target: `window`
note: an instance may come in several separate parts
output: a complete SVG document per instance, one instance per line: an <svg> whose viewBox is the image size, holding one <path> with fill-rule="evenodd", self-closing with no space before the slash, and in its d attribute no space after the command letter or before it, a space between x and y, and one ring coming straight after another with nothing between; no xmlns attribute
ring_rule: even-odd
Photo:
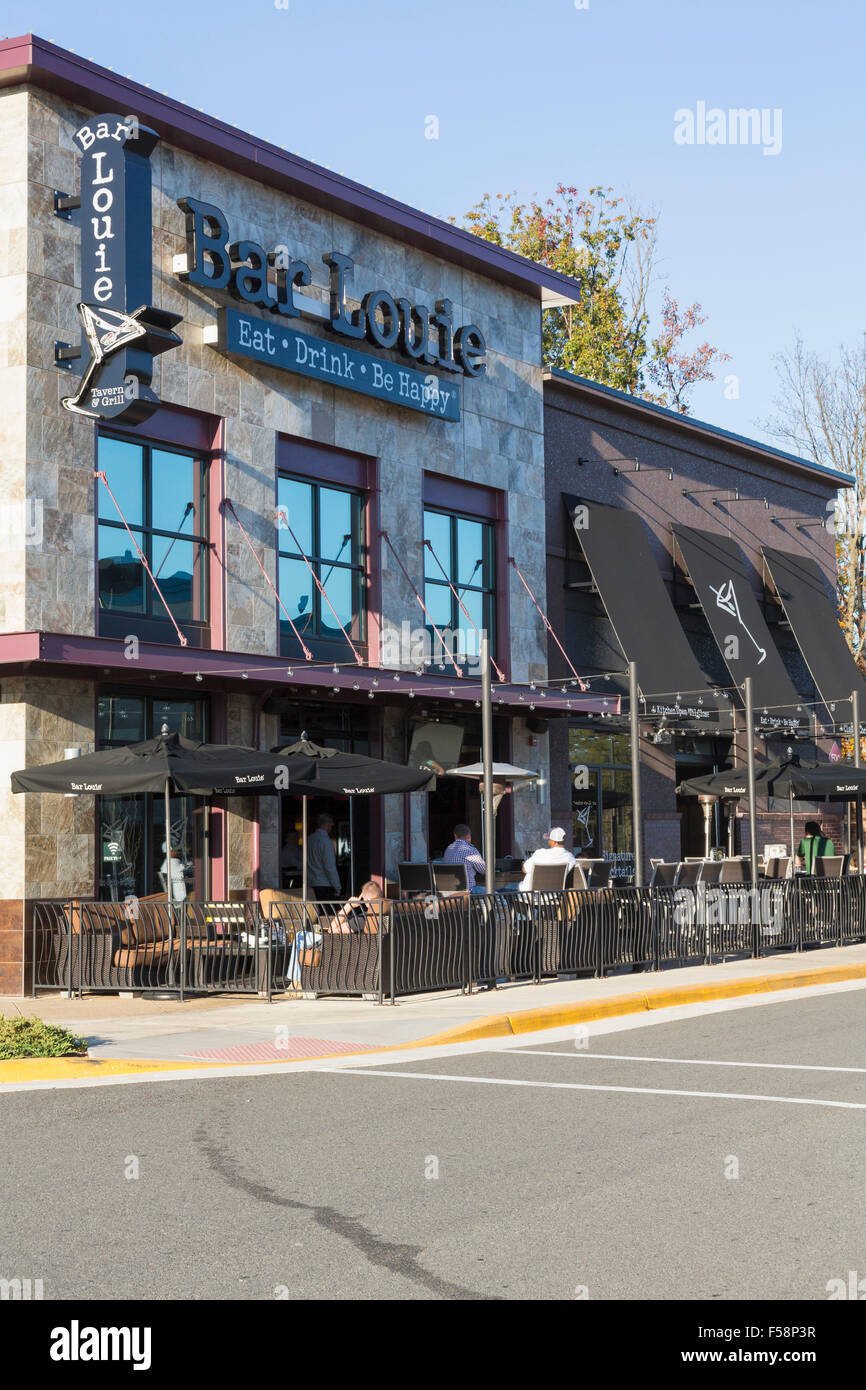
<svg viewBox="0 0 866 1390"><path fill-rule="evenodd" d="M614 880L632 877L634 872L631 794L630 744L628 736L598 733L585 729L571 728L569 732L569 759L572 788L573 840L575 854L591 858L605 858L611 865L611 874Z"/></svg>
<svg viewBox="0 0 866 1390"><path fill-rule="evenodd" d="M167 866L164 799L162 795L142 794L98 798L99 896L104 900L117 900L165 890ZM117 747L156 736L165 728L193 739L205 739L207 707L205 700L105 693L97 697L97 748ZM202 799L191 796L172 796L170 800L171 839L172 851L181 863L187 897L194 889L204 896L208 870L202 848L206 831L206 806Z"/></svg>
<svg viewBox="0 0 866 1390"><path fill-rule="evenodd" d="M176 622L185 630L207 622L206 470L200 456L163 446L100 435L98 446L98 467L105 472L110 489L155 578ZM163 604L150 581L106 486L98 484L98 596L101 634L124 635L130 630L129 617L140 618L133 630L158 641L169 621Z"/></svg>
<svg viewBox="0 0 866 1390"><path fill-rule="evenodd" d="M279 562L278 587L280 598L302 640L314 649L325 649L338 660L351 656L341 627L356 643L365 641L365 607L364 603L365 551L363 495L357 491L281 474L278 478L278 528ZM300 647L286 615L280 607L281 655L300 655ZM325 599L312 577L310 565L327 595Z"/></svg>
<svg viewBox="0 0 866 1390"><path fill-rule="evenodd" d="M486 633L490 639L491 654L495 656L494 569L494 525L490 522L427 507L424 511L424 536L432 548L425 547L425 603L432 622L440 632L454 634L448 646L471 659L477 659L480 654L479 633ZM431 632L431 649L434 654L442 649L435 634Z"/></svg>

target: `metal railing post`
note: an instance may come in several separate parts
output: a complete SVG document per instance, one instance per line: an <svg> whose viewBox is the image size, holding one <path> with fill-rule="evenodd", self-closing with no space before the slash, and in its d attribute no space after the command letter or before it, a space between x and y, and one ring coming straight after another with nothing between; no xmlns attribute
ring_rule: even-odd
<svg viewBox="0 0 866 1390"><path fill-rule="evenodd" d="M67 921L68 925L67 975L67 994L71 1000L73 996L72 973L73 927L73 905L70 901ZM79 937L81 932L81 919L82 905L79 905Z"/></svg>
<svg viewBox="0 0 866 1390"><path fill-rule="evenodd" d="M851 694L854 767L859 770L861 766L860 727L860 704L859 691L855 689ZM858 873L863 874L864 870L863 801L862 795L858 792L855 801L856 808L857 856Z"/></svg>
<svg viewBox="0 0 866 1390"><path fill-rule="evenodd" d="M273 900L269 905L266 921L267 949L267 1003L272 1004L273 988L272 954L273 932L273 911L275 904Z"/></svg>
<svg viewBox="0 0 866 1390"><path fill-rule="evenodd" d="M378 968L377 972L378 988L378 1006L384 1006L383 956L383 943L384 917L382 907L382 900L380 900L377 908L378 922ZM351 804L352 798L349 798Z"/></svg>
<svg viewBox="0 0 866 1390"><path fill-rule="evenodd" d="M653 965L656 972L661 970L661 954L658 905L660 901L659 889L649 888L647 891L649 895L650 904L651 929L653 941Z"/></svg>
<svg viewBox="0 0 866 1390"><path fill-rule="evenodd" d="M185 988L187 964L186 912L182 910L180 921L180 969L179 994L180 1002L185 1002ZM174 923L174 912L173 903L170 899L168 907L170 920L169 927L170 933ZM169 862L169 876L170 874L170 860Z"/></svg>
<svg viewBox="0 0 866 1390"><path fill-rule="evenodd" d="M590 903L592 908L591 919L597 937L596 946L596 978L602 978L604 974L604 935L602 915L599 910L597 902L594 897L590 897ZM589 892L589 890L579 890L575 890Z"/></svg>
<svg viewBox="0 0 866 1390"><path fill-rule="evenodd" d="M465 937L467 949L467 984L468 992L471 996L474 984L474 921L471 906L471 897L467 895L463 902L463 910L465 918Z"/></svg>
<svg viewBox="0 0 866 1390"><path fill-rule="evenodd" d="M389 959L389 995L391 1004L394 1005L396 1001L395 988L395 966L397 950L397 936L393 929L393 922L392 920L390 936Z"/></svg>
<svg viewBox="0 0 866 1390"><path fill-rule="evenodd" d="M644 878L643 865L643 837L640 774L641 770L639 736L639 694L637 664L633 661L629 661L629 711L632 793L632 807L634 855L634 875L633 882L635 887L642 886Z"/></svg>

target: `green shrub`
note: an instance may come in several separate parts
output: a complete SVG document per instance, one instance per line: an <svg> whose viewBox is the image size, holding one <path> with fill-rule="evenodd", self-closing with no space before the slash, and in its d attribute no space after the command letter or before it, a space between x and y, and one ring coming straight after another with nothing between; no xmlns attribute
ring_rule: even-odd
<svg viewBox="0 0 866 1390"><path fill-rule="evenodd" d="M9 1018L0 1015L0 1060L40 1057L58 1057L87 1054L87 1042L85 1038L78 1037L65 1027L47 1023L40 1019L20 1016Z"/></svg>

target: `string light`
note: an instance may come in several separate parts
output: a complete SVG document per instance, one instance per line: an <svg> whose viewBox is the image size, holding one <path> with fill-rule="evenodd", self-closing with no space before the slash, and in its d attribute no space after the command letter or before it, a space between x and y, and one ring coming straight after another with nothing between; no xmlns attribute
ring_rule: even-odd
<svg viewBox="0 0 866 1390"><path fill-rule="evenodd" d="M286 676L290 678L293 676L293 668L289 667L286 670Z"/></svg>
<svg viewBox="0 0 866 1390"><path fill-rule="evenodd" d="M201 674L202 673L196 673L196 674L195 678L197 682L202 682L203 678Z"/></svg>

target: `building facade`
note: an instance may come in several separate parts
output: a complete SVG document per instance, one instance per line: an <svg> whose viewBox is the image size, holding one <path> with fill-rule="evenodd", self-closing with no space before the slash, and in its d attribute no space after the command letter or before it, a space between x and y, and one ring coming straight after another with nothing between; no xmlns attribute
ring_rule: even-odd
<svg viewBox="0 0 866 1390"><path fill-rule="evenodd" d="M143 895L164 889L168 839L159 798L12 796L8 776L14 769L175 730L194 738L271 747L306 735L346 749L446 766L474 760L480 752L478 633L488 631L496 667L496 754L540 772L539 785L508 797L497 822L500 853L535 844L549 819L547 734L533 733L529 683L547 679L546 633L532 596L543 599L546 584L541 305L573 296L569 281L29 36L0 43L0 460L6 516L0 620L0 781L5 851L0 872L0 993L25 988L28 906L40 898ZM170 834L190 891L213 898L239 897L280 881L281 841L297 822L297 802L265 797L172 801ZM455 820L467 819L480 836L477 788L440 776L434 793L309 807L335 815L345 888L374 871L394 876L397 860L442 853Z"/></svg>
<svg viewBox="0 0 866 1390"><path fill-rule="evenodd" d="M544 391L549 609L552 622L587 673L614 673L590 682L592 688L625 691L627 660L637 661L641 703L641 785L645 858L675 859L704 852L704 819L696 799L676 796L682 780L745 761L742 677L751 673L755 685L758 762L785 755L790 746L803 758L836 756L851 719L850 692L863 681L844 647L835 614L834 498L849 477L563 372L546 373ZM575 846L612 859L627 877L634 857L628 724L591 715L550 727L553 818L572 827ZM758 845L789 842L788 807L759 803ZM777 579L784 556L812 587L813 607L801 614ZM796 806L797 840L807 819L820 817L838 844L845 840L838 805ZM748 818L739 807L733 847L748 853ZM726 820L718 808L710 831L712 844L728 845ZM551 647L551 679L568 673L560 655ZM720 575L703 587L702 559ZM830 637L843 646L823 652Z"/></svg>

